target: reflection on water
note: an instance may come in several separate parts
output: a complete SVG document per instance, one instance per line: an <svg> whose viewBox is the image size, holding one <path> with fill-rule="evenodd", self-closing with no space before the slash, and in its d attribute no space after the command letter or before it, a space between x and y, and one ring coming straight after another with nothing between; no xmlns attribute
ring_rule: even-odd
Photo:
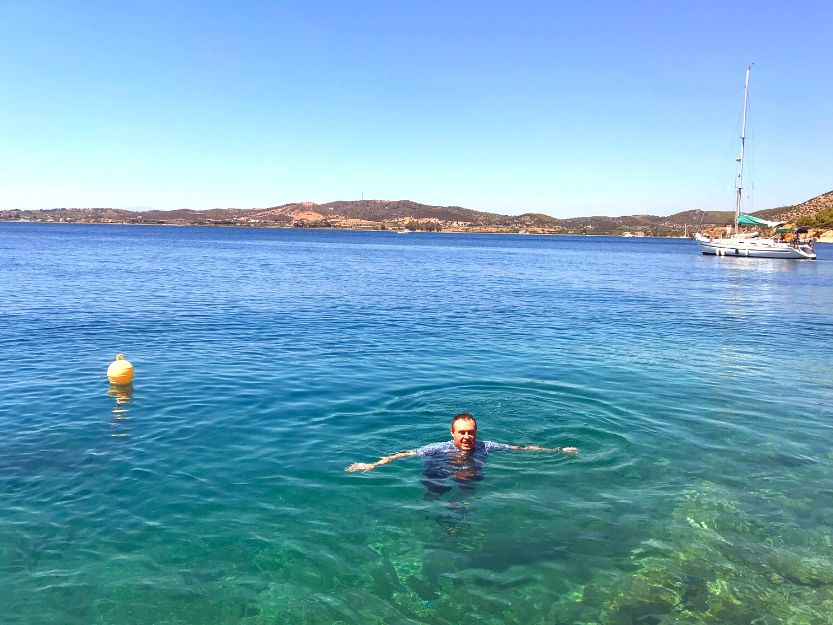
<svg viewBox="0 0 833 625"><path fill-rule="evenodd" d="M129 406L132 402L133 394L133 383L125 385L119 385L111 384L107 391L107 395L115 399L115 404L111 411L112 415L111 425L113 426L114 430L111 436L116 437L125 437L129 435L127 427L127 422L130 418L129 413Z"/></svg>

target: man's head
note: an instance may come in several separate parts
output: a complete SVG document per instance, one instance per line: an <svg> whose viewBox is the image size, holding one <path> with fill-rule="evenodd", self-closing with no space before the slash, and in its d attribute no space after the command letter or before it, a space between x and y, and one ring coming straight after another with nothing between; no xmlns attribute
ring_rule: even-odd
<svg viewBox="0 0 833 625"><path fill-rule="evenodd" d="M470 414L465 412L456 415L451 422L451 433L454 445L458 448L464 451L473 451L475 447L477 428L476 419Z"/></svg>

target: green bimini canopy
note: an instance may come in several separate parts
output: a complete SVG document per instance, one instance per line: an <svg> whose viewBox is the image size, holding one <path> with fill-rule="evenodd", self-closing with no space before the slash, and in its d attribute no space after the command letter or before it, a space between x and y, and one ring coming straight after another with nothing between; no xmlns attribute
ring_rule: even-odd
<svg viewBox="0 0 833 625"><path fill-rule="evenodd" d="M738 224L741 225L757 226L762 227L774 227L783 224L787 222L775 222L769 221L745 214L740 214L738 218Z"/></svg>

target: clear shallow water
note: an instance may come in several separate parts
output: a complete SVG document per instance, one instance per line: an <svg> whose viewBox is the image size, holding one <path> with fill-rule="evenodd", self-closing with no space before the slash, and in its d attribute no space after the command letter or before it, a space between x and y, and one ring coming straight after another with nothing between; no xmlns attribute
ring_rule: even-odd
<svg viewBox="0 0 833 625"><path fill-rule="evenodd" d="M688 240L668 240L20 224L0 224L0 605L7 623L689 623L831 623L833 600L833 247L820 245L818 262L706 258ZM439 500L424 500L419 459L404 459L367 474L347 474L344 466L446 438L449 417L465 409L477 415L483 440L581 447L578 458L531 453L494 454L473 493L456 488ZM131 392L110 388L103 374L117 352L124 352L138 371Z"/></svg>

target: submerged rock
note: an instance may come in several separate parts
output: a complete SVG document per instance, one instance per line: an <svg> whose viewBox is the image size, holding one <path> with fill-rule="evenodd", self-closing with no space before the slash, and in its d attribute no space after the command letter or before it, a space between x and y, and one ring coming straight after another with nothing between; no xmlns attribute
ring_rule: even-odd
<svg viewBox="0 0 833 625"><path fill-rule="evenodd" d="M827 557L797 552L790 552L778 551L772 555L769 562L772 567L782 577L799 584L807 586L833 586L833 559Z"/></svg>
<svg viewBox="0 0 833 625"><path fill-rule="evenodd" d="M588 587L602 588L597 597L585 596L599 606L596 620L603 625L671 624L722 625L729 623L833 625L833 541L827 531L799 528L794 515L790 516L794 529L782 517L775 523L766 523L753 516L756 498L709 482L700 482L682 494L669 519L657 523L654 536L632 551L630 570L601 585L592 582ZM783 536L800 537L807 546L784 543ZM773 506L766 501L767 510L771 513ZM586 609L581 615L589 621Z"/></svg>

